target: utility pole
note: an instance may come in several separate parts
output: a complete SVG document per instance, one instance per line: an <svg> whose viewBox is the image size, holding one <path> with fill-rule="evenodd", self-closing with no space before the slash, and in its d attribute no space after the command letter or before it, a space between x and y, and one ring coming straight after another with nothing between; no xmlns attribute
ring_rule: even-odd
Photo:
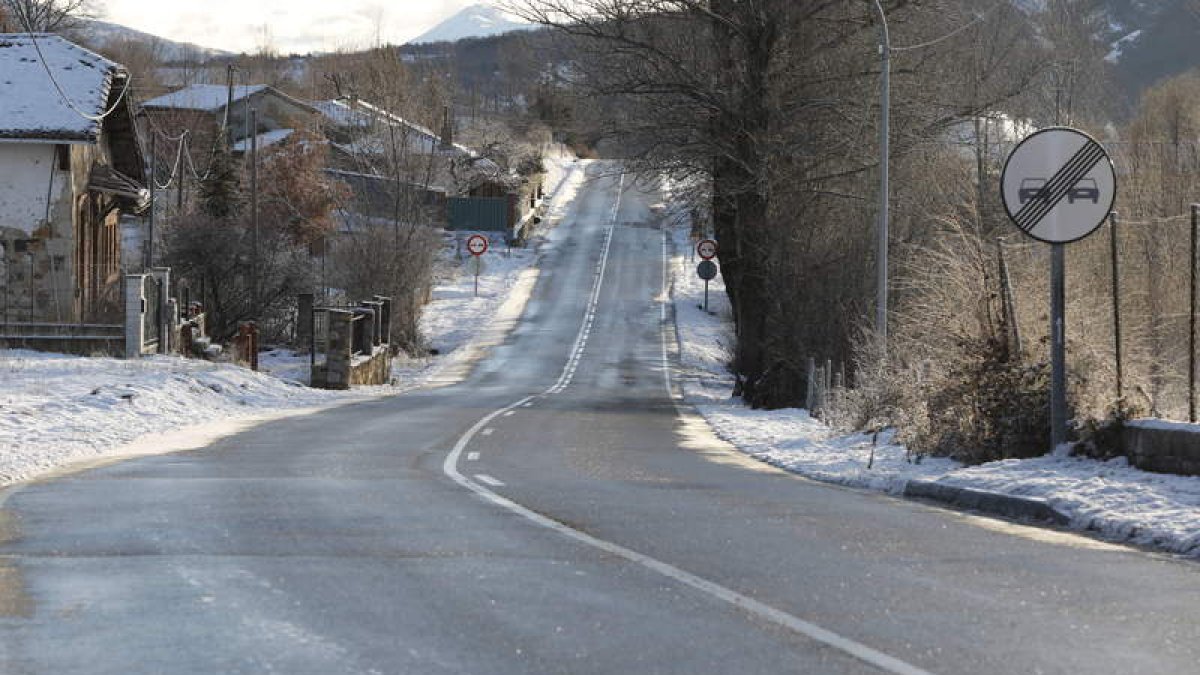
<svg viewBox="0 0 1200 675"><path fill-rule="evenodd" d="M234 92L234 74L236 67L231 63L227 65L227 104L225 108L222 126L222 131L227 133ZM231 142L233 138L227 138L226 141Z"/></svg>
<svg viewBox="0 0 1200 675"><path fill-rule="evenodd" d="M155 221L156 163L156 143L157 135L152 130L150 137L149 198L148 236L145 248L144 261L144 269L149 270L153 265L153 252Z"/></svg>
<svg viewBox="0 0 1200 675"><path fill-rule="evenodd" d="M1198 229L1200 229L1200 204L1192 204L1191 210L1190 256L1189 261L1190 275L1189 298L1189 421L1193 423L1197 422L1196 381L1196 351L1197 285L1197 263Z"/></svg>
<svg viewBox="0 0 1200 675"><path fill-rule="evenodd" d="M880 151L880 192L879 217L877 231L877 287L876 310L876 331L882 356L886 360L888 351L888 254L889 232L889 176L890 140L890 35L885 12L880 0L873 0L880 21L881 96Z"/></svg>
<svg viewBox="0 0 1200 675"><path fill-rule="evenodd" d="M257 167L257 112L256 108L250 108L249 115L251 128L250 133L250 180L251 202L252 242L252 283L253 315L255 322L261 319L261 304L259 281L259 229Z"/></svg>

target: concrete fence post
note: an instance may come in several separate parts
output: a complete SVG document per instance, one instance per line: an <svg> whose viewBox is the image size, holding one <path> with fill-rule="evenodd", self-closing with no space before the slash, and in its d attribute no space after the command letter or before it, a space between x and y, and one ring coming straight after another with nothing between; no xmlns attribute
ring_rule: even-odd
<svg viewBox="0 0 1200 675"><path fill-rule="evenodd" d="M160 343L160 352L167 353L174 353L180 351L180 320L179 301L175 298L168 298L164 322L166 325L162 334L165 340L166 344Z"/></svg>
<svg viewBox="0 0 1200 675"><path fill-rule="evenodd" d="M807 363L807 381L806 404L806 408L810 413L814 412L815 403L816 381L816 372L815 359L809 356Z"/></svg>
<svg viewBox="0 0 1200 675"><path fill-rule="evenodd" d="M328 310L328 334L326 352L326 386L330 389L349 389L352 354L352 333L353 313L345 310Z"/></svg>
<svg viewBox="0 0 1200 675"><path fill-rule="evenodd" d="M298 306L298 313L296 325L296 345L309 345L311 348L313 322L314 300L314 293L302 293L297 296Z"/></svg>
<svg viewBox="0 0 1200 675"><path fill-rule="evenodd" d="M127 274L125 278L125 358L137 358L141 356L145 336L144 331L143 316L146 310L143 286L146 275L142 274Z"/></svg>
<svg viewBox="0 0 1200 675"><path fill-rule="evenodd" d="M158 282L160 287L159 300L160 305L159 310L160 323L159 328L159 353L169 353L173 346L171 338L174 326L170 319L171 315L169 309L168 300L172 293L170 278L170 267L154 267L149 270L149 274ZM146 310L151 311L152 307Z"/></svg>

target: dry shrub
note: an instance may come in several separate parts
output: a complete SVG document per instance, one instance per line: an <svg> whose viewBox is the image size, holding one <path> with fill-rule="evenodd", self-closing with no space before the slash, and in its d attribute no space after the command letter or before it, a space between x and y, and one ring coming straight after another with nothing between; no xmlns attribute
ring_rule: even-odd
<svg viewBox="0 0 1200 675"><path fill-rule="evenodd" d="M413 224L380 222L349 215L349 226L333 240L331 247L334 283L352 299L366 299L378 294L393 298L391 343L411 353L419 352L423 343L419 330L419 320L431 286L433 264L441 242L439 231L431 227Z"/></svg>

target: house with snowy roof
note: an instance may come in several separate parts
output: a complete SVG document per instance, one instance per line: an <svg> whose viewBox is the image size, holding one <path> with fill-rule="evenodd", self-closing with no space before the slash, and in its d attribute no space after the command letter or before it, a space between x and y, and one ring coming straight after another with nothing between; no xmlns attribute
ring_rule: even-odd
<svg viewBox="0 0 1200 675"><path fill-rule="evenodd" d="M333 150L331 163L335 169L362 174L394 177L409 185L419 185L451 195L468 195L490 186L501 193L511 189L510 177L494 162L468 147L454 141L453 130L447 109L440 134L378 106L351 96L312 103L322 117L322 129Z"/></svg>
<svg viewBox="0 0 1200 675"><path fill-rule="evenodd" d="M17 325L35 326L34 332L47 332L54 325L118 321L123 312L121 218L143 213L149 204L143 158L128 92L130 76L124 67L54 34L0 34L0 316L3 320L0 344Z"/></svg>
<svg viewBox="0 0 1200 675"><path fill-rule="evenodd" d="M194 84L176 91L144 102L138 114L146 123L142 131L156 130L167 136L178 136L186 131L189 137L188 143L194 162L203 170L204 157L217 135L222 135L237 155L249 150L252 137L257 137L258 148L265 148L282 142L298 129L315 129L319 124L318 109L269 85L240 85L229 87L224 85ZM174 159L174 147L164 143L157 159L160 165L170 166ZM251 109L255 111L255 129L250 129Z"/></svg>

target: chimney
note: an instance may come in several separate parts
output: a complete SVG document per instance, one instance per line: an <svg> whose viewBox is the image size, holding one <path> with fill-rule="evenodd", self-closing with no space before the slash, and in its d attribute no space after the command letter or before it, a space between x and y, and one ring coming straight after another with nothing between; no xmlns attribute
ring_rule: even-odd
<svg viewBox="0 0 1200 675"><path fill-rule="evenodd" d="M450 107L445 105L444 109L443 122L441 133L441 150L448 150L453 148L453 132L450 115Z"/></svg>

